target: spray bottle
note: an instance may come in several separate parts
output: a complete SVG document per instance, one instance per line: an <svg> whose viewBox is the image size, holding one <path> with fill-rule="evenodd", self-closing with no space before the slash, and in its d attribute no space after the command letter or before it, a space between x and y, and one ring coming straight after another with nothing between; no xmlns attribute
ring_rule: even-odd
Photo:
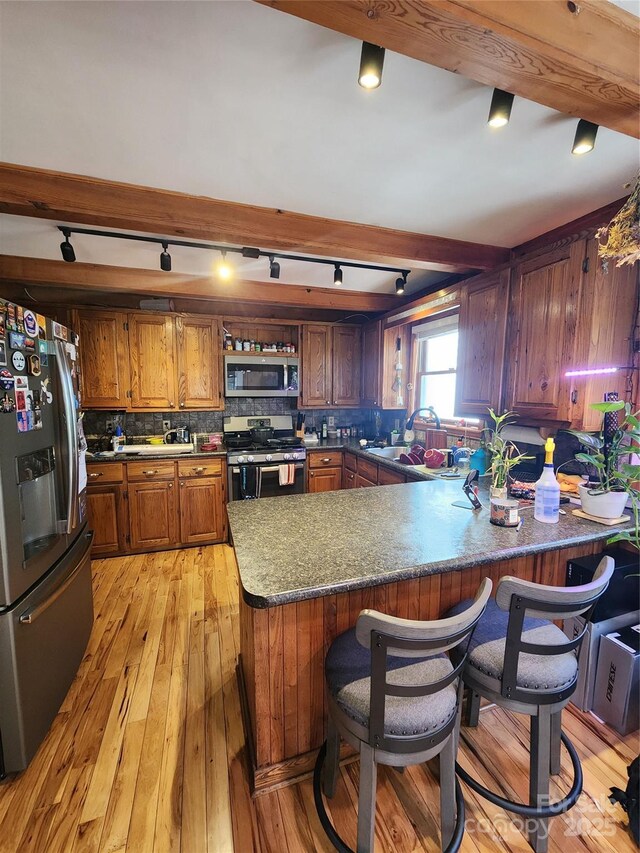
<svg viewBox="0 0 640 853"><path fill-rule="evenodd" d="M553 464L553 456L555 445L553 438L548 437L545 444L545 462L542 475L536 484L534 512L535 520L545 523L557 523L559 519L560 488L555 476Z"/></svg>

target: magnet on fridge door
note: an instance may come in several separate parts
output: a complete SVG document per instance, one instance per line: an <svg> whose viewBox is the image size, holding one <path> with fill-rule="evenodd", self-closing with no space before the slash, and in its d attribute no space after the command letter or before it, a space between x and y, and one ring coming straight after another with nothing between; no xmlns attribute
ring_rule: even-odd
<svg viewBox="0 0 640 853"><path fill-rule="evenodd" d="M6 333L6 308L4 304L0 304L0 337L4 337Z"/></svg>
<svg viewBox="0 0 640 853"><path fill-rule="evenodd" d="M28 413L25 411L18 411L16 414L18 430L20 432L25 432L29 431L28 420Z"/></svg>
<svg viewBox="0 0 640 853"><path fill-rule="evenodd" d="M29 386L28 379L26 376L15 376L14 378L15 388L17 389L28 390Z"/></svg>
<svg viewBox="0 0 640 853"><path fill-rule="evenodd" d="M16 305L16 324L18 332L23 333L24 331L24 310L22 306Z"/></svg>
<svg viewBox="0 0 640 853"><path fill-rule="evenodd" d="M6 390L0 399L0 412L5 413L11 413L15 411L16 407L14 399Z"/></svg>
<svg viewBox="0 0 640 853"><path fill-rule="evenodd" d="M26 359L24 353L19 350L13 351L11 356L12 364L15 370L20 371L24 370L26 365Z"/></svg>
<svg viewBox="0 0 640 853"><path fill-rule="evenodd" d="M5 366L7 365L7 358L6 343L4 340L0 340L0 365Z"/></svg>
<svg viewBox="0 0 640 853"><path fill-rule="evenodd" d="M36 347L36 342L34 338L26 337L25 336L25 341L24 346L25 350L31 351L35 351Z"/></svg>
<svg viewBox="0 0 640 853"><path fill-rule="evenodd" d="M50 382L50 378L46 377L48 378L41 382L41 405L51 404L53 400L53 396L48 387Z"/></svg>
<svg viewBox="0 0 640 853"><path fill-rule="evenodd" d="M34 312L25 308L23 320L25 332L28 337L33 338L38 337L38 324L36 316Z"/></svg>
<svg viewBox="0 0 640 853"><path fill-rule="evenodd" d="M41 375L41 361L39 355L31 354L28 359L28 370L30 375L37 376Z"/></svg>
<svg viewBox="0 0 640 853"><path fill-rule="evenodd" d="M6 307L7 311L7 315L6 324L9 330L17 330L16 315L16 306L12 303L7 303Z"/></svg>
<svg viewBox="0 0 640 853"><path fill-rule="evenodd" d="M27 392L23 390L16 390L15 395L16 407L19 412L27 410L27 401L26 396Z"/></svg>
<svg viewBox="0 0 640 853"><path fill-rule="evenodd" d="M19 350L24 349L25 345L25 336L18 332L10 332L9 337L9 345L12 350Z"/></svg>
<svg viewBox="0 0 640 853"><path fill-rule="evenodd" d="M36 313L36 317L38 329L38 336L43 339L47 338L46 337L46 319L43 314Z"/></svg>
<svg viewBox="0 0 640 853"><path fill-rule="evenodd" d="M6 390L10 390L14 388L15 381L13 376L9 370L5 368L0 369L0 388Z"/></svg>

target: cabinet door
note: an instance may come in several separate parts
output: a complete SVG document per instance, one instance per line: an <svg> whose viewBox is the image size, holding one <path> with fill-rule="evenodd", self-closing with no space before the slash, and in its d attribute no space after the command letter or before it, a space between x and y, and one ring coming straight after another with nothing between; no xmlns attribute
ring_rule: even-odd
<svg viewBox="0 0 640 853"><path fill-rule="evenodd" d="M80 338L80 373L82 396L82 404L84 408L126 408L128 404L129 378L129 366L126 327L127 315L123 313L102 311L77 311L76 328Z"/></svg>
<svg viewBox="0 0 640 853"><path fill-rule="evenodd" d="M125 504L125 487L121 485L109 485L105 486L91 486L86 490L89 525L94 532L92 551L93 556L122 554L126 551L128 534L128 522Z"/></svg>
<svg viewBox="0 0 640 853"><path fill-rule="evenodd" d="M176 321L177 352L178 358L178 397L180 409L196 409L219 410L223 408L222 385L222 345L221 322L210 318L178 317Z"/></svg>
<svg viewBox="0 0 640 853"><path fill-rule="evenodd" d="M370 407L380 405L382 353L382 324L379 320L363 325L362 334L362 366L361 370L362 382L361 405Z"/></svg>
<svg viewBox="0 0 640 853"><path fill-rule="evenodd" d="M223 481L221 477L199 478L180 480L179 490L180 510L180 541L184 544L190 544L206 542L222 542L225 538Z"/></svg>
<svg viewBox="0 0 640 853"><path fill-rule="evenodd" d="M333 347L332 382L333 391L331 397L332 405L341 407L360 406L361 376L361 333L359 327L354 327L335 325L332 330Z"/></svg>
<svg viewBox="0 0 640 853"><path fill-rule="evenodd" d="M371 481L359 474L356 477L356 488L370 487L378 485L376 483Z"/></svg>
<svg viewBox="0 0 640 853"><path fill-rule="evenodd" d="M173 547L177 542L177 514L174 481L130 483L128 488L130 519L130 536L132 549L140 551Z"/></svg>
<svg viewBox="0 0 640 853"><path fill-rule="evenodd" d="M175 336L174 321L172 317L159 315L130 314L128 319L129 329L129 350L131 374L131 408L169 410L177 408L176 377Z"/></svg>
<svg viewBox="0 0 640 853"><path fill-rule="evenodd" d="M497 412L501 409L510 269L480 276L460 286L460 307L455 406L455 414L460 416L471 415L486 417L489 406Z"/></svg>
<svg viewBox="0 0 640 853"><path fill-rule="evenodd" d="M308 478L308 492L313 493L324 492L341 489L342 477L342 468L329 468L325 469L317 469L309 471Z"/></svg>
<svg viewBox="0 0 640 853"><path fill-rule="evenodd" d="M408 407L408 393L407 386L410 374L410 341L411 337L409 325L386 328L383 334L383 344L381 378L382 387L381 392L382 409L398 410Z"/></svg>
<svg viewBox="0 0 640 853"><path fill-rule="evenodd" d="M514 269L512 283L511 315L516 323L507 356L510 361L510 377L507 407L524 419L536 422L570 422L570 407L569 381L564 374L573 367L574 345L583 272L582 267L585 255L585 241L578 241L541 257L522 262Z"/></svg>
<svg viewBox="0 0 640 853"><path fill-rule="evenodd" d="M324 325L304 325L302 332L302 403L305 408L325 408L331 405L332 362L331 327Z"/></svg>
<svg viewBox="0 0 640 853"><path fill-rule="evenodd" d="M343 470L342 483L342 489L351 489L356 488L356 482L357 474L353 471L350 470L345 467Z"/></svg>

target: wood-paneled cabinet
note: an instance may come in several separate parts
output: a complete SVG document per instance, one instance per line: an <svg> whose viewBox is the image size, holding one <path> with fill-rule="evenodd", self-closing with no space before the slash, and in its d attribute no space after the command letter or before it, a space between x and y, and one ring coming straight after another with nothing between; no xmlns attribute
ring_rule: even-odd
<svg viewBox="0 0 640 853"><path fill-rule="evenodd" d="M308 476L308 492L313 493L324 492L342 489L342 467L319 469L309 471Z"/></svg>
<svg viewBox="0 0 640 853"><path fill-rule="evenodd" d="M179 482L180 526L180 539L183 544L196 544L217 540L221 541L226 538L224 505L223 482L222 477L207 477L205 478L181 478Z"/></svg>
<svg viewBox="0 0 640 853"><path fill-rule="evenodd" d="M128 515L126 509L126 487L120 484L94 486L90 484L87 489L87 501L89 524L94 533L92 545L92 556L109 556L125 553L128 545Z"/></svg>
<svg viewBox="0 0 640 853"><path fill-rule="evenodd" d="M128 492L129 496L130 530L131 547L133 551L143 551L170 548L179 543L175 480L156 480L158 481L129 483Z"/></svg>
<svg viewBox="0 0 640 853"><path fill-rule="evenodd" d="M128 394L130 388L127 331L127 314L120 312L79 310L71 320L80 337L80 370L82 393L82 404L84 408L99 409L124 409L129 405Z"/></svg>
<svg viewBox="0 0 640 853"><path fill-rule="evenodd" d="M383 328L382 321L377 320L364 325L362 329L362 385L361 400L363 406L373 407L381 405L382 369L382 342Z"/></svg>
<svg viewBox="0 0 640 853"><path fill-rule="evenodd" d="M178 409L195 409L199 408L214 410L223 408L222 360L220 356L222 348L222 324L220 320L204 317L176 317L176 329L178 365Z"/></svg>
<svg viewBox="0 0 640 853"><path fill-rule="evenodd" d="M302 328L302 390L301 401L304 408L354 407L360 405L361 377L361 349L360 328L354 326L307 324Z"/></svg>
<svg viewBox="0 0 640 853"><path fill-rule="evenodd" d="M464 283L460 290L460 304L455 406L455 414L459 416L475 415L486 418L489 406L498 412L501 408L503 392L503 379L510 270L506 269L484 274Z"/></svg>
<svg viewBox="0 0 640 853"><path fill-rule="evenodd" d="M384 329L382 321L375 321L364 326L362 332L362 405L394 410L406 408L408 404L407 393L407 384L409 380L410 360L410 329L408 325L391 327Z"/></svg>
<svg viewBox="0 0 640 853"><path fill-rule="evenodd" d="M176 349L174 317L163 315L139 314L130 314L128 319L130 368L131 376L131 407L138 409L160 409L164 411L175 409L177 404Z"/></svg>

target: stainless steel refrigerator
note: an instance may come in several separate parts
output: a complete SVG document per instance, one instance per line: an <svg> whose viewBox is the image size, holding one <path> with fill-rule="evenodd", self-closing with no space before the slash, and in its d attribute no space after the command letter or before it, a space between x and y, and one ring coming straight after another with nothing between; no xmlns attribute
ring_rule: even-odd
<svg viewBox="0 0 640 853"><path fill-rule="evenodd" d="M38 749L66 695L86 649L93 620L90 560L91 533L87 529L85 492L86 474L77 371L78 339L72 331L30 309L0 299L0 776L24 769Z"/></svg>

